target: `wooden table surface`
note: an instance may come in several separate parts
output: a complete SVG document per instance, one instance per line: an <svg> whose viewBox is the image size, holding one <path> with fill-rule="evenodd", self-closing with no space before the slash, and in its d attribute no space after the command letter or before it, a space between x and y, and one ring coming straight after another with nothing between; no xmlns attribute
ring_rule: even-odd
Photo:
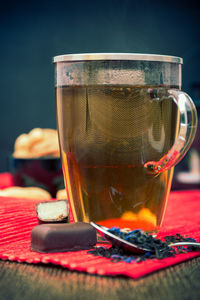
<svg viewBox="0 0 200 300"><path fill-rule="evenodd" d="M126 300L130 299L139 300L147 300L151 299L156 300L170 299L179 300L186 300L200 299L200 257L199 257L180 264L152 274L137 280L123 277L110 277L91 275L79 272L73 272L58 266L40 264L38 265L6 261L0 260L0 300L51 300L74 299L99 300L103 299L116 300L121 299Z"/></svg>

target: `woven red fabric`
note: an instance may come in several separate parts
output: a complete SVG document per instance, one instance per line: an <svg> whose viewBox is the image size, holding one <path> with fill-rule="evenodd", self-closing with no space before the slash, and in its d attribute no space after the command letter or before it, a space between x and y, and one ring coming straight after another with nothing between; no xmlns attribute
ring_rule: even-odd
<svg viewBox="0 0 200 300"><path fill-rule="evenodd" d="M30 235L32 228L38 224L35 207L39 200L32 200L0 197L0 259L30 263L52 263L73 270L103 275L121 275L133 278L138 278L145 275L192 258L200 255L200 251L192 252L160 260L149 260L139 263L134 262L129 264L124 262L113 263L108 259L101 257L97 257L87 253L87 250L82 251L45 254L38 253L30 250ZM162 238L163 236L178 233L195 238L199 241L200 233L200 190L194 191L187 191L171 192L165 217L159 236ZM0 188L1 186L1 179L4 175L0 174Z"/></svg>

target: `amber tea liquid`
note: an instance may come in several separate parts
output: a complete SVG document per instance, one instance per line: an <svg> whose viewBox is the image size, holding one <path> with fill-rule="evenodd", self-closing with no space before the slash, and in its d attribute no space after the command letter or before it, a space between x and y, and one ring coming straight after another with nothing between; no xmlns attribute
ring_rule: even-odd
<svg viewBox="0 0 200 300"><path fill-rule="evenodd" d="M158 95L160 87L100 86L89 86L69 87L56 88L58 124L59 134L62 152L62 159L66 188L75 221L81 221L88 222L93 221L109 227L114 226L133 228L141 228L145 230L157 230L161 224L163 212L166 206L166 201L171 185L173 169L157 174L151 174L144 166L147 161L159 161L169 150L173 144L178 130L178 109L174 102L166 98L159 99Z"/></svg>

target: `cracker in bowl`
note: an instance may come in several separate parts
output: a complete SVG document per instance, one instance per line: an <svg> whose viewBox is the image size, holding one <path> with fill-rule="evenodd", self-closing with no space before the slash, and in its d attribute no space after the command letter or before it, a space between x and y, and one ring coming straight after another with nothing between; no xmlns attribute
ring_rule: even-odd
<svg viewBox="0 0 200 300"><path fill-rule="evenodd" d="M15 142L14 146L14 150L13 157L18 158L32 158L47 157L49 156L54 157L58 157L60 156L57 130L48 128L46 129L39 128L35 128L30 131L30 132L26 134L24 133L18 136Z"/></svg>

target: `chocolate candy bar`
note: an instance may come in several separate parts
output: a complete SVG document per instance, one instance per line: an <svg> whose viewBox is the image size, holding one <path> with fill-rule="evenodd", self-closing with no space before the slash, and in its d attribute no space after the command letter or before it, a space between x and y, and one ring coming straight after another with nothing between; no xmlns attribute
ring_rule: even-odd
<svg viewBox="0 0 200 300"><path fill-rule="evenodd" d="M66 200L55 200L53 201L48 201L37 204L36 209L37 214L38 218L41 222L62 222L67 221L68 217L68 211L69 213L68 206L68 201Z"/></svg>
<svg viewBox="0 0 200 300"><path fill-rule="evenodd" d="M90 224L81 222L71 223L70 224L64 223L55 223L36 225L38 226L34 227L31 233L31 250L43 253L50 252L60 252L81 250L88 249L92 248L97 242L96 231L94 227Z"/></svg>

